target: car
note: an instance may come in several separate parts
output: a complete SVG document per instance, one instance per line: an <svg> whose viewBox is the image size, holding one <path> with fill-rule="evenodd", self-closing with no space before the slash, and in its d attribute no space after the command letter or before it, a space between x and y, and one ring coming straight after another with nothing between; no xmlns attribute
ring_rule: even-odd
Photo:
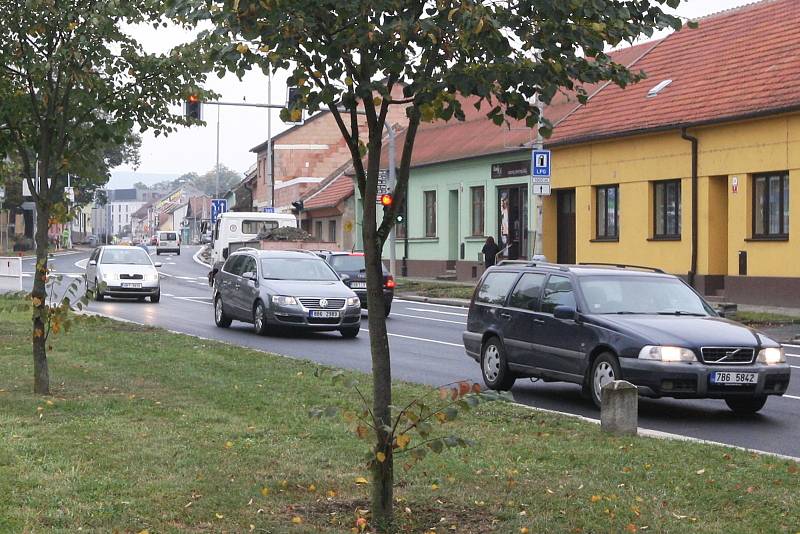
<svg viewBox="0 0 800 534"><path fill-rule="evenodd" d="M165 252L173 252L180 256L180 238L177 232L173 231L160 231L157 233L156 252L158 256Z"/></svg>
<svg viewBox="0 0 800 534"><path fill-rule="evenodd" d="M157 268L162 267L161 263L153 263L150 255L141 248L136 247L113 245L97 247L89 257L85 275L87 288L95 292L94 296L96 300L103 301L106 296L118 298L135 298L142 301L149 297L151 302L156 303L160 302L160 278Z"/></svg>
<svg viewBox="0 0 800 534"><path fill-rule="evenodd" d="M640 394L647 397L700 398L723 399L736 414L752 414L763 408L768 396L785 394L791 376L781 345L758 331L719 316L712 307L682 279L656 270L631 266L581 265L566 266L536 262L513 264L502 263L485 271L471 300L463 341L467 355L480 364L484 382L493 390L510 390L518 377L577 383L599 408L602 400L602 386L615 380L626 380L637 386Z"/></svg>
<svg viewBox="0 0 800 534"><path fill-rule="evenodd" d="M222 268L213 275L213 300L215 325L225 329L235 320L253 324L254 331L260 335L265 335L274 328L286 328L311 331L339 331L344 338L355 338L360 331L361 317L359 298L340 278L330 265L315 254L305 251L261 250L250 248L241 248L229 255Z"/></svg>
<svg viewBox="0 0 800 534"><path fill-rule="evenodd" d="M324 259L341 275L346 275L343 281L359 296L362 308L367 309L366 271L364 254L359 252L347 252L315 251L315 253ZM382 264L383 278L383 297L385 316L390 316L396 283L392 274Z"/></svg>

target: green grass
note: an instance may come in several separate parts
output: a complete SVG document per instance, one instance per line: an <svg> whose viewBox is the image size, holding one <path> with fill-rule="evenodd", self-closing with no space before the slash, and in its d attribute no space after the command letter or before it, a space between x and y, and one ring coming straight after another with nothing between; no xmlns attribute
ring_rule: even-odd
<svg viewBox="0 0 800 534"><path fill-rule="evenodd" d="M759 325L775 325L800 324L800 317L766 312L741 311L737 311L733 319L741 323Z"/></svg>
<svg viewBox="0 0 800 534"><path fill-rule="evenodd" d="M351 532L357 511L368 508L368 486L354 484L357 477L368 476L362 462L366 444L357 440L344 422L308 418L308 408L327 405L356 406L350 391L313 376L316 365L163 331L100 319L82 321L67 335L51 339L50 368L53 398L47 399L30 394L32 370L27 317L5 314L0 322L0 532L194 532L262 532ZM518 532L524 526L532 532L721 532L797 532L800 528L800 475L795 463L726 448L645 438L606 436L594 424L495 402L453 422L449 430L476 440L476 446L429 456L409 472L397 465L397 523L400 532ZM397 383L396 403L431 391L425 387ZM367 375L354 375L369 390Z"/></svg>
<svg viewBox="0 0 800 534"><path fill-rule="evenodd" d="M431 298L448 298L471 299L473 293L475 288L475 284L467 284L441 281L443 282L438 282L422 281L405 278L398 278L397 283L396 292L401 293L408 293Z"/></svg>

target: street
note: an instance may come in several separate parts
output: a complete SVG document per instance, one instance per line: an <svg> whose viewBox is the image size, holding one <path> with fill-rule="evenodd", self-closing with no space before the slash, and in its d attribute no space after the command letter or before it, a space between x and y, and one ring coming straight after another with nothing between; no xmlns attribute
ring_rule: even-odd
<svg viewBox="0 0 800 534"><path fill-rule="evenodd" d="M311 360L323 364L369 372L371 367L366 319L362 320L362 333L357 339L345 340L337 332L314 334L255 336L250 325L236 322L227 330L214 326L210 289L206 277L207 269L191 258L198 248L186 246L180 256L152 254L154 261L162 261L162 298L160 303L114 300L91 303L89 310L108 316L292 357ZM793 365L793 380L785 397L771 397L760 414L750 418L740 418L734 415L721 400L680 400L639 398L639 427L786 455L800 456L800 346L787 346L788 362ZM482 383L478 365L466 355L461 343L461 335L466 323L466 309L396 299L388 325L392 355L392 378L435 386L465 379ZM519 380L513 390L516 400L527 405L598 419L599 414L590 401L581 397L579 387L569 384L536 382ZM55 272L67 276L66 280L81 279L89 251L57 255L50 263ZM34 259L25 259L23 270L32 274ZM24 282L26 289L30 290L31 278L29 273Z"/></svg>

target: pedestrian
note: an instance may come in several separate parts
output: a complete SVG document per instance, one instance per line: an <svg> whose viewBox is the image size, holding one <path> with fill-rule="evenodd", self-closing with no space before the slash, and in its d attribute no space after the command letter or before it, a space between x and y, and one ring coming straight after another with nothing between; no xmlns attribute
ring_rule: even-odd
<svg viewBox="0 0 800 534"><path fill-rule="evenodd" d="M483 247L481 252L483 253L484 257L484 262L486 269L496 264L496 256L501 251L499 247L492 236L488 236Z"/></svg>

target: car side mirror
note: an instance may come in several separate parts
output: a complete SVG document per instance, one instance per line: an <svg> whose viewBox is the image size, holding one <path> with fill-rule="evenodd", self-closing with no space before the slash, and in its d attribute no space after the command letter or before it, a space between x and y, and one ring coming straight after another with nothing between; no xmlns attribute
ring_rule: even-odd
<svg viewBox="0 0 800 534"><path fill-rule="evenodd" d="M553 314L556 319L565 320L569 320L576 321L577 317L576 309L569 306L560 305L555 307Z"/></svg>
<svg viewBox="0 0 800 534"><path fill-rule="evenodd" d="M90 260L88 263L88 265L92 266L96 266L97 264L96 260Z"/></svg>
<svg viewBox="0 0 800 534"><path fill-rule="evenodd" d="M153 267L160 268L164 265L163 264L162 262L155 262Z"/></svg>
<svg viewBox="0 0 800 534"><path fill-rule="evenodd" d="M344 273L339 275L340 280L344 281L342 282L347 282L349 281L351 277L347 274Z"/></svg>
<svg viewBox="0 0 800 534"><path fill-rule="evenodd" d="M242 275L242 277L248 280L252 280L252 281L256 280L256 275L254 272L248 271L249 272L244 272Z"/></svg>

